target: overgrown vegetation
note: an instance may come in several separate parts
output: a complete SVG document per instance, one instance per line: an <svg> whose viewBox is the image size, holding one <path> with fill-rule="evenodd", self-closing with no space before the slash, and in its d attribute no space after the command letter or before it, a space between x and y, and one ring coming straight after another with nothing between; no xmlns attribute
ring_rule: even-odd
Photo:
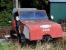
<svg viewBox="0 0 66 50"><path fill-rule="evenodd" d="M0 50L64 50L60 47L53 47L53 45L51 44L46 44L41 47L40 45L38 46L34 49L29 47L29 48L24 47L22 48L18 45L20 44L9 42L1 42L0 45Z"/></svg>
<svg viewBox="0 0 66 50"><path fill-rule="evenodd" d="M0 26L8 26L9 24L9 22L7 21L11 20L12 12L13 4L12 0L0 0Z"/></svg>
<svg viewBox="0 0 66 50"><path fill-rule="evenodd" d="M6 26L10 25L8 21L10 21L12 16L13 3L13 0L0 0L0 26ZM33 2L33 6L37 8L42 9L42 7L40 6L46 5L48 4L48 0L41 0L43 1L39 0L28 0L32 2ZM43 7L46 8L45 6ZM27 0L25 0L25 1L26 1ZM27 7L28 7L28 6L27 5ZM47 11L48 11L48 10L47 9Z"/></svg>

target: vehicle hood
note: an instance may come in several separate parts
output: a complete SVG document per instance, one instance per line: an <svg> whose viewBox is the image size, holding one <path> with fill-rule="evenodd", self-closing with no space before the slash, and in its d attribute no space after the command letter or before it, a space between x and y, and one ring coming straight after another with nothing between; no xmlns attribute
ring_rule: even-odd
<svg viewBox="0 0 66 50"><path fill-rule="evenodd" d="M58 24L54 22L47 19L44 19L44 20L25 20L25 21L21 21L21 23L23 23L24 24L24 26L27 26L27 28L29 28L29 32L30 32L30 37L32 37L32 36L36 36L36 39L38 39L40 37L40 40L42 38L42 35L46 35L46 34L51 35L53 38L56 37L57 32L60 38L63 35L59 33L63 33L62 29L61 28L60 24ZM34 37L30 39L34 39ZM41 36L40 36L41 35Z"/></svg>
<svg viewBox="0 0 66 50"><path fill-rule="evenodd" d="M58 24L47 19L43 19L45 20L24 20L20 22L29 27L31 26L36 27L34 26L46 25Z"/></svg>

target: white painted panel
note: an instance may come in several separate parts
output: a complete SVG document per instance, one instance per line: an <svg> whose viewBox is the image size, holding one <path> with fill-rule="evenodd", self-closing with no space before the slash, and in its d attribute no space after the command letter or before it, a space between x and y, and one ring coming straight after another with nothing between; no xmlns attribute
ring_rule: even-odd
<svg viewBox="0 0 66 50"><path fill-rule="evenodd" d="M50 0L50 2L66 2L66 0Z"/></svg>
<svg viewBox="0 0 66 50"><path fill-rule="evenodd" d="M39 27L43 28L47 29L45 28L50 28L52 26L50 25L42 25Z"/></svg>
<svg viewBox="0 0 66 50"><path fill-rule="evenodd" d="M29 30L25 25L24 27L23 34L24 34L26 39L29 39Z"/></svg>

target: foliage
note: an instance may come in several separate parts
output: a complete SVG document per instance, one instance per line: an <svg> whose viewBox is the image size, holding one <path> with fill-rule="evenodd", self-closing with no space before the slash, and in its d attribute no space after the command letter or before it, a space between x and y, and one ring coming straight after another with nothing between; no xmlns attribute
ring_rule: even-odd
<svg viewBox="0 0 66 50"><path fill-rule="evenodd" d="M10 21L12 16L13 3L13 0L0 0L0 26L6 26L10 25L8 21ZM40 9L41 7L40 1L42 1L42 0L36 0L32 0L33 4L34 7L35 5L35 7ZM48 0L43 0L43 1L42 3L46 3L47 5L48 1L47 3ZM43 5L44 5L44 4L43 4Z"/></svg>
<svg viewBox="0 0 66 50"><path fill-rule="evenodd" d="M0 26L4 26L5 24L5 26L9 25L9 22L7 22L11 20L12 12L11 14L12 10L12 6L13 8L12 3L13 5L12 0L1 0L0 3L0 10L1 8L0 15Z"/></svg>
<svg viewBox="0 0 66 50"><path fill-rule="evenodd" d="M48 0L31 0L33 1L33 5L37 8L40 8L41 6L48 5Z"/></svg>

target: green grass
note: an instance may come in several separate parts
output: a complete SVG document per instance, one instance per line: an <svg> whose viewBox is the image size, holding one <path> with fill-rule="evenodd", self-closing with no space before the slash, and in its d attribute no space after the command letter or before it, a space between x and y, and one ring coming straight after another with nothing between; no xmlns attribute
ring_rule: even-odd
<svg viewBox="0 0 66 50"><path fill-rule="evenodd" d="M11 43L5 42L1 42L0 45L0 50L16 50L17 48L17 46Z"/></svg>
<svg viewBox="0 0 66 50"><path fill-rule="evenodd" d="M25 48L19 48L21 47L17 44L19 43L15 43L3 41L4 42L0 42L0 50L62 50L64 49L60 47L59 48L58 43L55 47L51 44L48 45L46 44L42 46L38 45L36 48L36 49L29 48L23 47ZM64 38L65 41L63 42L66 42L66 35ZM66 50L66 43L65 46L64 50Z"/></svg>
<svg viewBox="0 0 66 50"><path fill-rule="evenodd" d="M20 50L20 47L18 47L18 45L10 42L2 42L0 43L0 50ZM32 48L25 48L25 47L24 48L21 48L21 50L64 50L61 48L60 47L53 47L52 45L47 45L47 44L46 45L43 45L43 48L40 46L37 47L36 49L32 49ZM50 47L49 47L50 46ZM18 49L19 48L19 49Z"/></svg>

